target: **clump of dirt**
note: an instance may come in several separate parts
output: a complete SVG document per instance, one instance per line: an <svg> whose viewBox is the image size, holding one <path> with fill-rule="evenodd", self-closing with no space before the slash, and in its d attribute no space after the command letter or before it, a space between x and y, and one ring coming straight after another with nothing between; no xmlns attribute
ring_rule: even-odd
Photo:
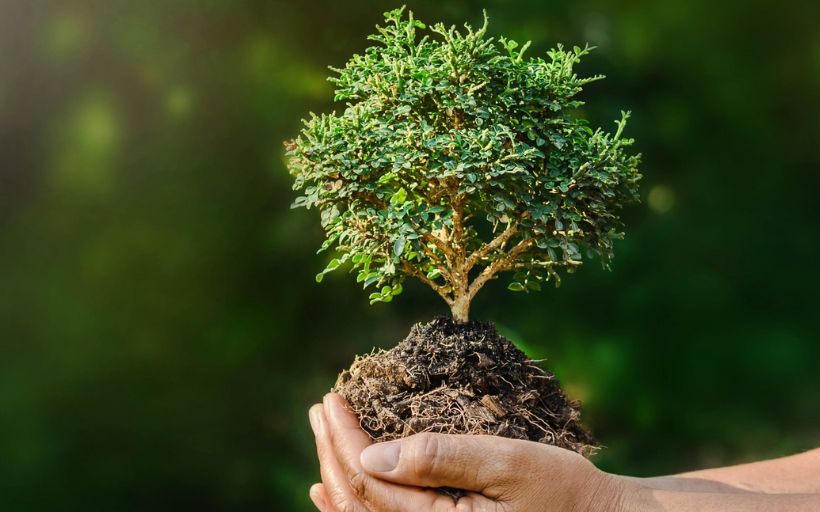
<svg viewBox="0 0 820 512"><path fill-rule="evenodd" d="M438 318L428 323L414 325L406 339L391 349L357 357L350 369L342 372L334 388L352 407L365 431L376 441L387 441L423 432L471 434L488 434L540 442L565 448L589 456L598 448L595 440L580 424L580 403L567 399L554 375L542 369L508 340L499 335L491 323L474 322L458 324L447 318Z"/></svg>

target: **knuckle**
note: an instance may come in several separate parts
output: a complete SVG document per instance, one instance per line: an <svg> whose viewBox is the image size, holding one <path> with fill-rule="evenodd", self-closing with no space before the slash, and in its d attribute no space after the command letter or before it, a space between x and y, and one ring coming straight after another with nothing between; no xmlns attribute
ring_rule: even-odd
<svg viewBox="0 0 820 512"><path fill-rule="evenodd" d="M364 473L360 472L356 472L350 476L349 481L350 486L354 493L355 494L360 497L364 497L367 495L369 488L369 478Z"/></svg>
<svg viewBox="0 0 820 512"><path fill-rule="evenodd" d="M357 512L355 508L355 503L353 503L350 497L345 495L341 490L335 489L329 493L330 500L337 511L342 512Z"/></svg>
<svg viewBox="0 0 820 512"><path fill-rule="evenodd" d="M416 475L422 478L427 478L434 475L441 455L441 445L439 437L433 434L425 433L418 435L415 445L414 462L414 471Z"/></svg>

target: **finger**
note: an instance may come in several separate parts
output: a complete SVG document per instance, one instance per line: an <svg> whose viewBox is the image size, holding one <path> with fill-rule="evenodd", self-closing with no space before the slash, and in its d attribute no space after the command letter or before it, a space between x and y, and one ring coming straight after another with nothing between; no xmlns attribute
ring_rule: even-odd
<svg viewBox="0 0 820 512"><path fill-rule="evenodd" d="M501 438L494 436L433 434L425 433L411 436L400 440L372 445L363 450L361 457L362 466L368 474L381 479L405 485L428 487L452 487L477 492L494 499L501 498L510 491L509 486L524 476L527 468L542 464L544 456L540 445L530 442Z"/></svg>
<svg viewBox="0 0 820 512"><path fill-rule="evenodd" d="M317 452L320 463L320 469L327 502L332 508L331 510L339 510L347 512L368 512L368 510L357 497L350 486L346 473L336 459L331 440L327 419L324 412L323 404L316 404L310 409L309 414L311 425L314 431L316 439Z"/></svg>
<svg viewBox="0 0 820 512"><path fill-rule="evenodd" d="M309 495L316 508L321 512L336 512L336 508L332 507L323 484L317 483L310 487Z"/></svg>
<svg viewBox="0 0 820 512"><path fill-rule="evenodd" d="M325 409L334 449L339 463L347 474L351 487L357 496L373 510L378 511L386 510L400 512L416 512L420 510L442 512L455 510L455 504L451 498L432 490L408 487L373 478L364 471L360 461L361 452L372 443L368 435L361 429L357 420L340 396L332 393L324 397ZM465 505L472 506L474 511L479 509L472 502L479 498L470 496L462 499Z"/></svg>

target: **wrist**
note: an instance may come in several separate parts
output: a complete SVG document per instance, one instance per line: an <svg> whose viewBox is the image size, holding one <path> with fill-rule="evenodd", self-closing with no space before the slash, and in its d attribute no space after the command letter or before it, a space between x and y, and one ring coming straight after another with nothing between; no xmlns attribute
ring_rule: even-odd
<svg viewBox="0 0 820 512"><path fill-rule="evenodd" d="M578 502L582 504L579 510L598 512L633 512L644 508L635 508L634 504L640 502L637 495L642 491L642 486L631 479L607 473L598 470L585 487L585 499Z"/></svg>
<svg viewBox="0 0 820 512"><path fill-rule="evenodd" d="M655 509L648 505L653 502L648 494L651 494L651 489L638 478L626 477L618 475L603 473L607 480L602 488L606 491L601 495L604 499L599 503L598 508L591 508L591 510L606 512L653 512Z"/></svg>

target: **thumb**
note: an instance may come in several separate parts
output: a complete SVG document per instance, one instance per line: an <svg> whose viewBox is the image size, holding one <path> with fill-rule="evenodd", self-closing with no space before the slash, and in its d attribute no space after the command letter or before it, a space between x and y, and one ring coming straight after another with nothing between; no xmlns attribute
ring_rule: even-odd
<svg viewBox="0 0 820 512"><path fill-rule="evenodd" d="M505 486L521 476L533 456L532 443L484 435L455 435L422 433L399 440L370 445L361 453L360 460L364 470L376 478L401 484L423 487L450 487L477 492L491 498L500 496Z"/></svg>

